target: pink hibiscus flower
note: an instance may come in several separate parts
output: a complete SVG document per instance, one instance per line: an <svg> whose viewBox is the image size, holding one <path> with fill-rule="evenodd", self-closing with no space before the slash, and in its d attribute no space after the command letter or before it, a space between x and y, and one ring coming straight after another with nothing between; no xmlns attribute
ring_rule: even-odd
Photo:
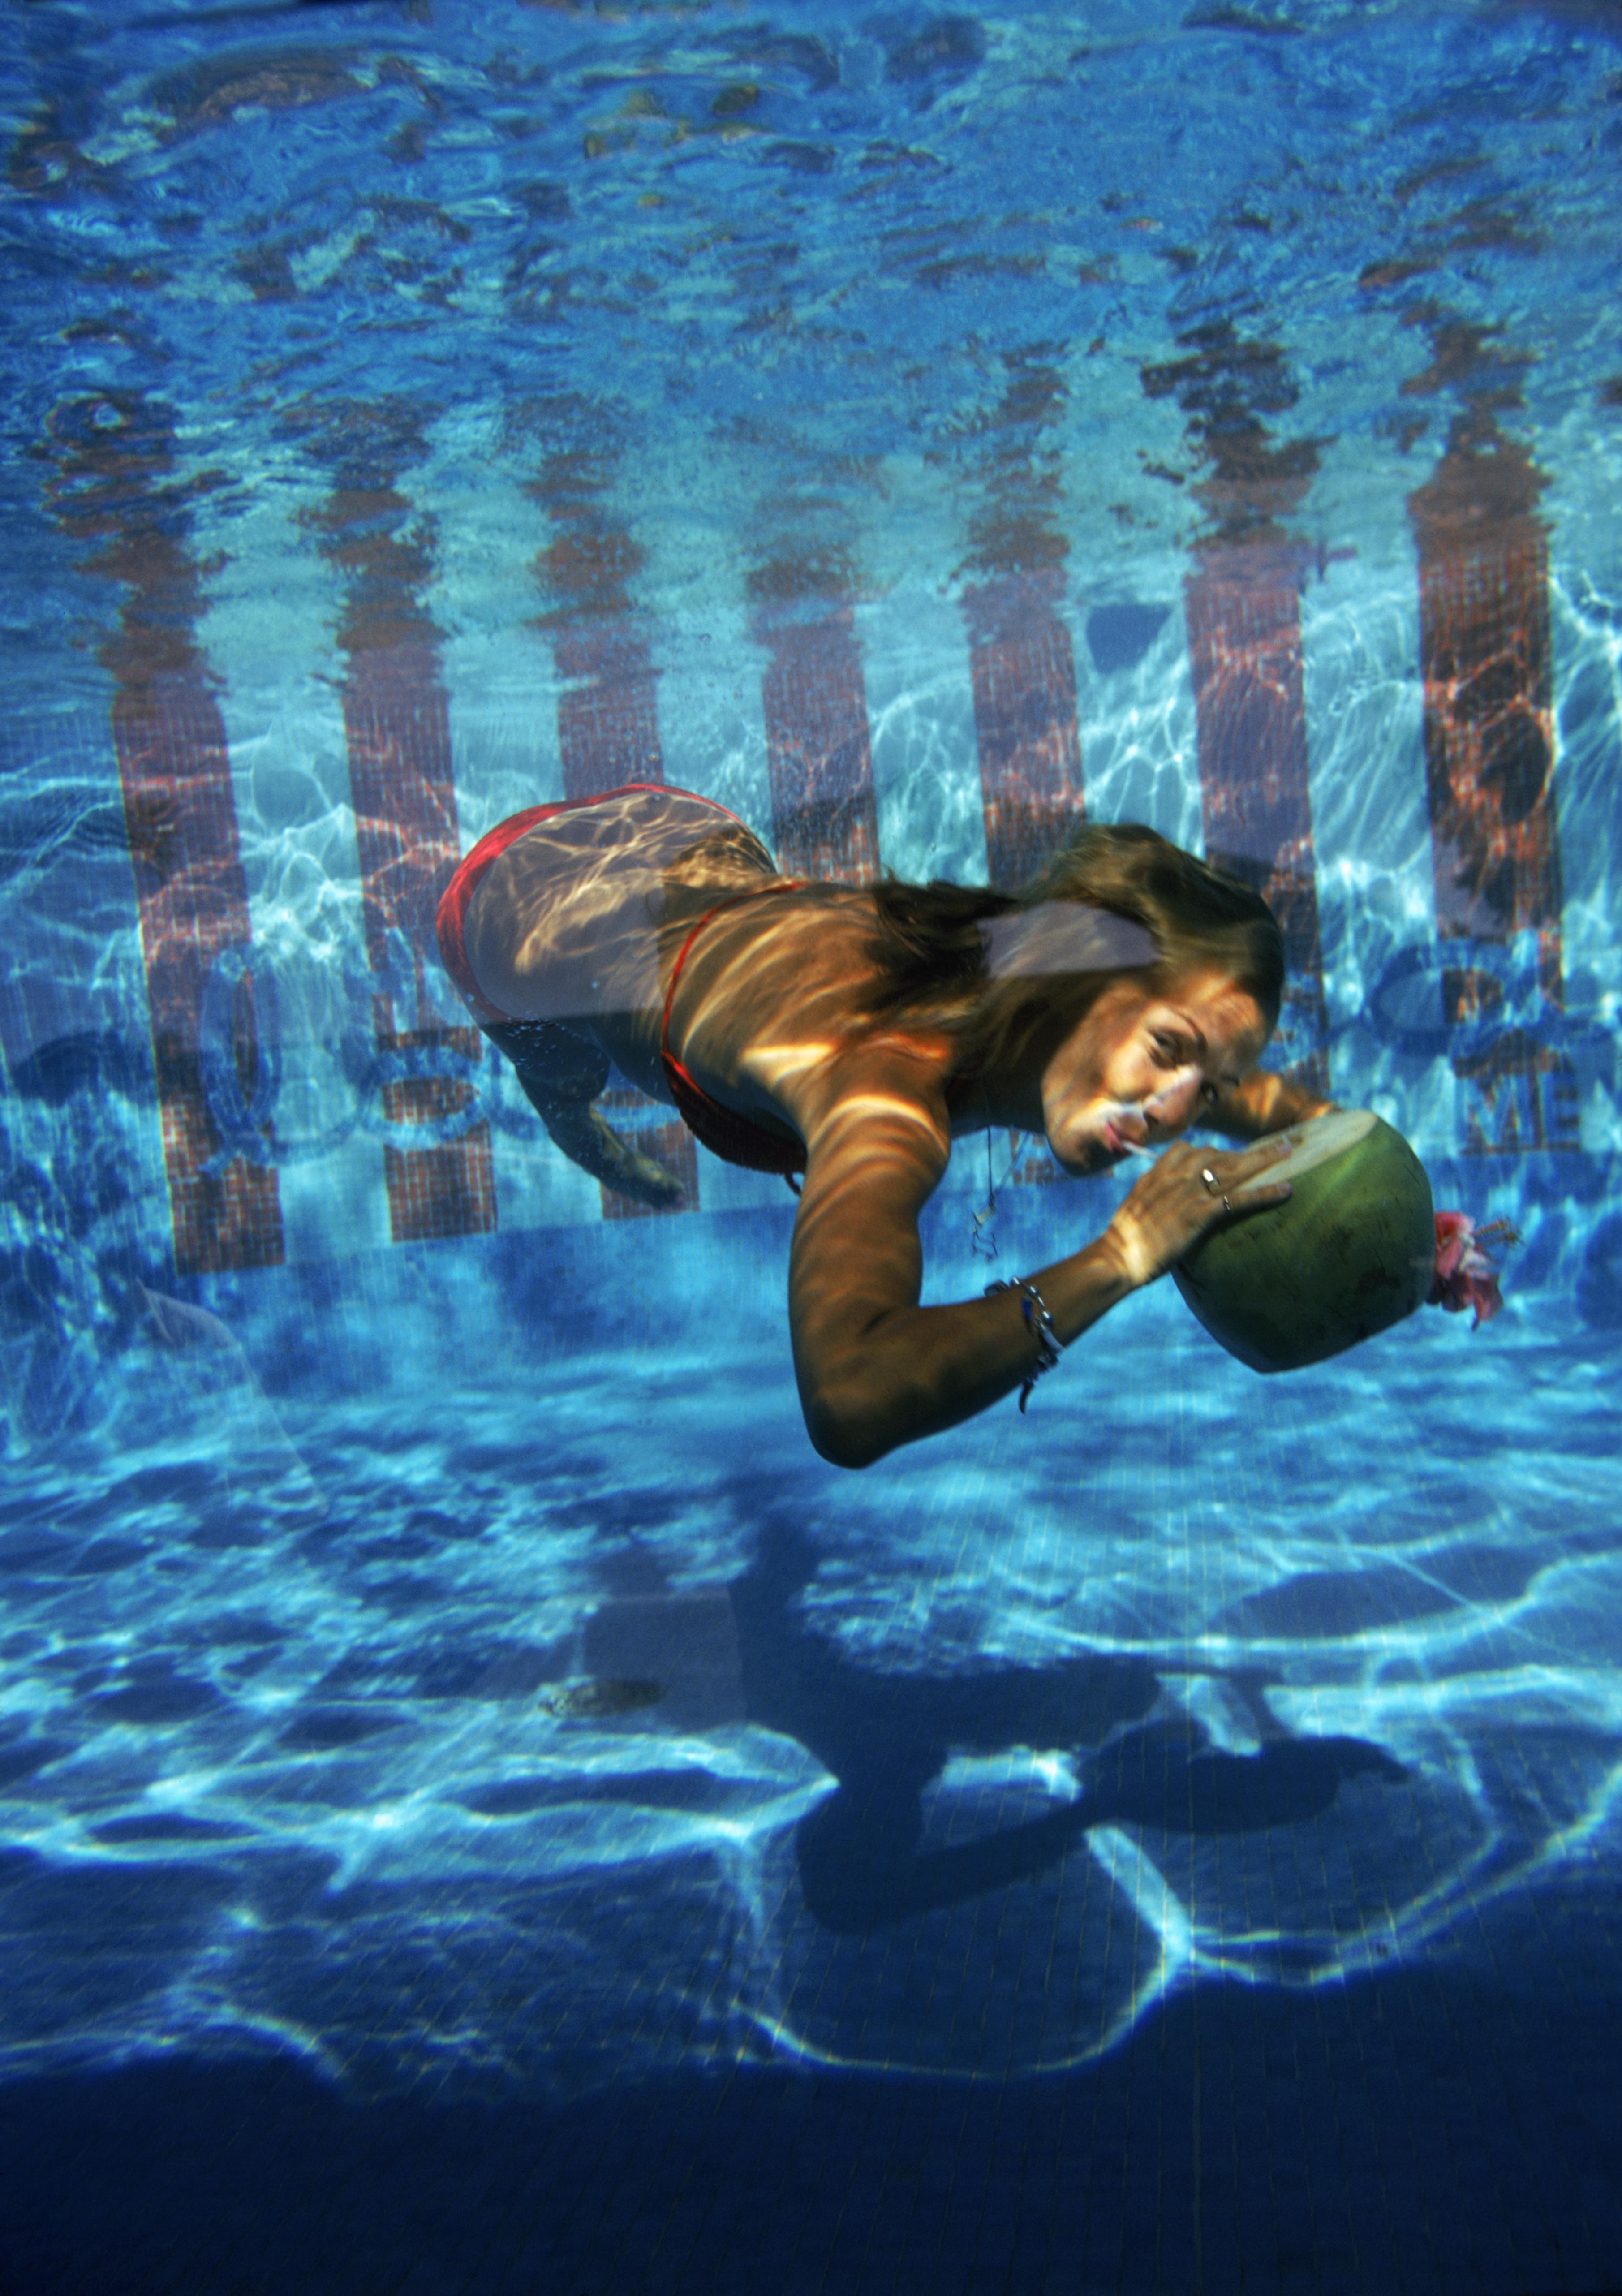
<svg viewBox="0 0 1622 2296"><path fill-rule="evenodd" d="M1436 1259L1429 1303L1441 1305L1451 1314L1474 1308L1474 1329L1497 1313L1503 1305L1497 1270L1485 1246L1519 1243L1520 1236L1508 1221L1497 1220L1478 1230L1468 1215L1459 1212L1438 1212L1435 1214Z"/></svg>

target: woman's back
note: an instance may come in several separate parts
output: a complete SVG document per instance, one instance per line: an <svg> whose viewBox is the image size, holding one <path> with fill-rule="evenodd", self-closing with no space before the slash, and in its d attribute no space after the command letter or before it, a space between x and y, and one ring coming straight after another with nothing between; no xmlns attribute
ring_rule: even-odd
<svg viewBox="0 0 1622 2296"><path fill-rule="evenodd" d="M487 1023L548 1023L588 1033L639 1089L675 1100L692 1121L682 1081L787 1133L797 1081L856 1022L870 972L871 899L856 889L801 883L778 876L770 855L746 826L713 802L676 790L644 786L517 816L470 854L441 912L441 938L453 977Z"/></svg>

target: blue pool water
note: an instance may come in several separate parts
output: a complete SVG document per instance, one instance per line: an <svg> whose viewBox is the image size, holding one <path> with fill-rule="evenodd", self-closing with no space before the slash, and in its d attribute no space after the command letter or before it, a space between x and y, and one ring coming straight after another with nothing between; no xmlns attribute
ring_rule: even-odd
<svg viewBox="0 0 1622 2296"><path fill-rule="evenodd" d="M1611 6L1301 1L967 11L400 1L103 10L52 0L0 25L9 337L0 744L0 2110L19 2176L0 2207L0 2284L35 2289L1600 2288L1622 2275L1614 2163L1622 1684L1619 842L1622 20ZM633 1219L552 1148L506 1069L468 1036L424 922L455 856L518 807L658 776L725 802L782 851L848 800L840 865L984 881L998 725L1041 757L1059 692L1068 802L1310 887L1306 978L1279 1050L1412 1138L1443 1203L1519 1230L1490 1325L1428 1312L1335 1362L1265 1382L1218 1351L1165 1284L1114 1312L1036 1395L850 1476L811 1451L787 1354L788 1194L696 1150L685 1212ZM1102 1228L1130 1177L1067 1186L1027 1147L996 1194L995 1271L1044 1265ZM924 1221L930 1300L987 1282L984 1144L963 1146ZM1209 699L1263 593L1282 630L1238 734ZM1263 783L1309 840L1251 844ZM1481 819L1499 875L1460 888Z"/></svg>

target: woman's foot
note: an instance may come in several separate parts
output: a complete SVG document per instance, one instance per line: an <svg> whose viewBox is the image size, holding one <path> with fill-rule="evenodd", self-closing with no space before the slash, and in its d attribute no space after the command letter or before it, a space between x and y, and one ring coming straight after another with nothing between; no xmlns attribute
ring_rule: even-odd
<svg viewBox="0 0 1622 2296"><path fill-rule="evenodd" d="M543 1021L487 1023L485 1033L512 1063L518 1080L553 1142L577 1165L613 1190L655 1209L671 1208L684 1201L682 1186L664 1167L617 1136L593 1102L607 1083L611 1070L608 1055L590 1037L564 1024Z"/></svg>
<svg viewBox="0 0 1622 2296"><path fill-rule="evenodd" d="M679 1182L661 1165L633 1146L614 1132L599 1109L588 1103L543 1098L531 1092L529 1095L553 1142L576 1164L610 1188L657 1210L679 1206L684 1197Z"/></svg>

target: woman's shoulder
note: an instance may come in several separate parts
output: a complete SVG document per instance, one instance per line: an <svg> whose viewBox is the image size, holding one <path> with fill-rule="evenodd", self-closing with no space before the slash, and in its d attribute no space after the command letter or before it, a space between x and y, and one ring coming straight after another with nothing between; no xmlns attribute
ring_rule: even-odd
<svg viewBox="0 0 1622 2296"><path fill-rule="evenodd" d="M823 1043L822 1058L807 1063L791 1091L796 1118L809 1149L836 1134L848 1138L854 1131L899 1131L913 1137L928 1161L944 1164L951 1151L951 1120L948 1096L952 1070L952 1047L947 1040L921 1031L876 1023L857 1013L847 1027Z"/></svg>

